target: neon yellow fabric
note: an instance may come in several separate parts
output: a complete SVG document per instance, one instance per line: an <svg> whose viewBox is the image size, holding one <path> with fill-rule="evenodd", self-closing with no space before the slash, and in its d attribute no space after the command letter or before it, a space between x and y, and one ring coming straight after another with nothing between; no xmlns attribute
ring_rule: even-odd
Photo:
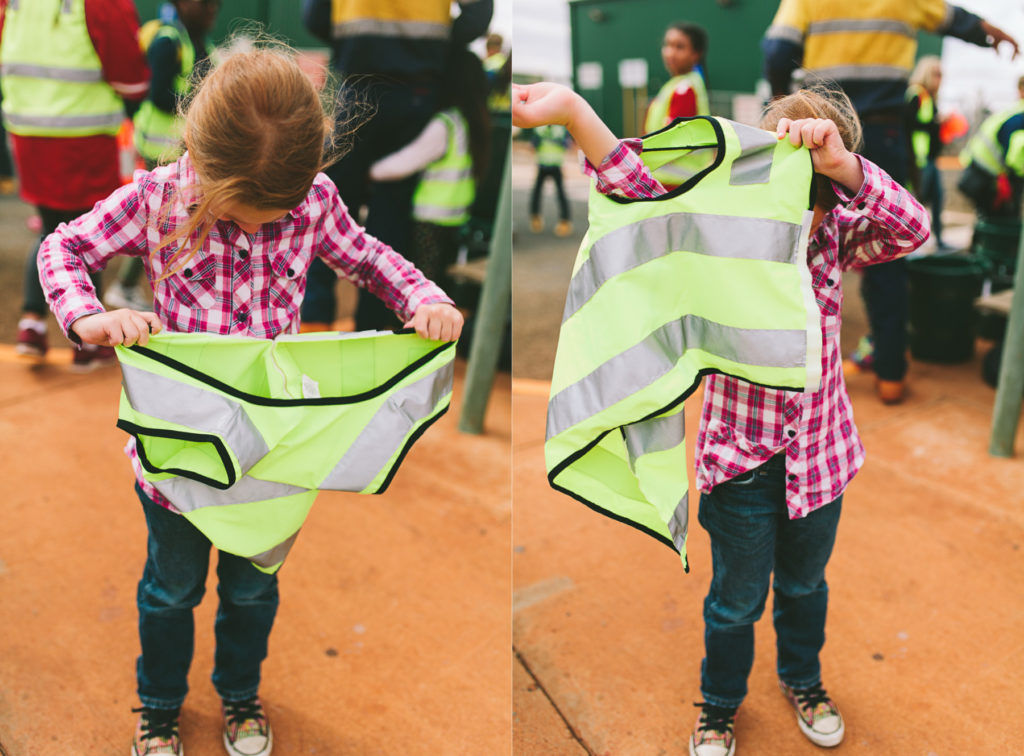
<svg viewBox="0 0 1024 756"><path fill-rule="evenodd" d="M666 127L670 120L668 116L670 103L673 92L681 83L686 82L692 87L696 95L697 107L697 115L709 115L710 111L707 92L703 78L697 70L673 77L663 85L649 106L645 120L645 133L650 133Z"/></svg>
<svg viewBox="0 0 1024 756"><path fill-rule="evenodd" d="M922 169L927 164L931 146L931 135L927 128L934 122L936 116L934 100L929 92L922 86L918 84L911 84L907 91L907 98L908 102L916 97L919 101L918 108L915 119L915 124L920 127L912 131L911 141L917 167Z"/></svg>
<svg viewBox="0 0 1024 756"><path fill-rule="evenodd" d="M472 160L469 150L468 126L462 114L455 107L437 114L446 125L448 138L445 154L425 169L413 197L413 213L416 220L447 226L461 226L469 219L471 206L475 197L475 184L472 173Z"/></svg>
<svg viewBox="0 0 1024 756"><path fill-rule="evenodd" d="M1009 170L1019 175L1024 175L1024 144L1020 139L1014 140L1020 132L1016 132L1011 138L1008 151L1004 152L998 141L998 132L1009 119L1024 113L1024 102L1020 102L1010 108L990 116L984 121L978 131L968 142L960 156L961 161L965 166L971 163L975 164L994 176L1002 175Z"/></svg>
<svg viewBox="0 0 1024 756"><path fill-rule="evenodd" d="M133 119L136 149L143 158L152 162L173 160L183 152L182 135L183 125L178 115L161 110L147 97L140 106ZM190 88L189 82L194 67L195 49L186 30L174 24L163 24L150 41L150 44L160 38L171 38L180 49L180 69L174 80L174 90L180 95L186 95Z"/></svg>

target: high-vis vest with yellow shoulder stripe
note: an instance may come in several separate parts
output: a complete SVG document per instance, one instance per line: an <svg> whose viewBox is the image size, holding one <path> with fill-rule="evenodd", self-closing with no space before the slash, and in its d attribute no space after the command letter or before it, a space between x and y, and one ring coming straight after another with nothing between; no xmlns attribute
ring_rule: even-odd
<svg viewBox="0 0 1024 756"><path fill-rule="evenodd" d="M332 0L331 10L332 32L335 39L365 35L419 39L449 39L451 24L451 0Z"/></svg>
<svg viewBox="0 0 1024 756"><path fill-rule="evenodd" d="M429 165L424 171L413 197L413 213L416 220L444 226L462 226L469 218L469 211L475 197L475 185L472 173L472 160L469 150L468 126L461 113L453 108L436 114L445 124L447 132L447 146L443 156Z"/></svg>
<svg viewBox="0 0 1024 756"><path fill-rule="evenodd" d="M384 492L412 443L448 408L451 397L455 343L430 342L412 333L309 334L269 340L199 334L154 334L147 346L117 347L123 377L118 426L133 436L146 479L220 549L248 558L260 569L271 573L279 567L299 532L319 489L371 494Z"/></svg>
<svg viewBox="0 0 1024 756"><path fill-rule="evenodd" d="M765 131L718 118L682 119L643 140L642 159L656 176L686 177L675 189L654 198L631 200L591 191L588 229L575 263L559 337L548 409L545 455L550 485L601 512L645 531L685 555L688 513L683 403L706 373L721 373L769 387L813 391L820 385L822 337L806 254L812 212L807 209L812 175L809 153Z"/></svg>
<svg viewBox="0 0 1024 756"><path fill-rule="evenodd" d="M1018 130L1012 133L1009 141L1008 148L1004 151L998 140L998 132L1009 119L1024 113L1024 100L1010 108L990 116L984 121L978 131L968 142L960 156L961 161L965 166L973 163L995 177L1009 172L1024 176L1024 130Z"/></svg>
<svg viewBox="0 0 1024 756"><path fill-rule="evenodd" d="M6 130L20 136L71 137L116 134L124 118L123 102L112 87L104 80L101 63L88 32L85 13L85 0L10 0L6 7L0 55L3 95L3 119Z"/></svg>
<svg viewBox="0 0 1024 756"><path fill-rule="evenodd" d="M703 78L698 71L693 71L673 77L663 85L649 106L645 120L645 132L650 133L661 129L669 124L669 108L673 93L678 86L684 82L688 83L695 93L697 106L697 115L709 115L710 111L707 92Z"/></svg>

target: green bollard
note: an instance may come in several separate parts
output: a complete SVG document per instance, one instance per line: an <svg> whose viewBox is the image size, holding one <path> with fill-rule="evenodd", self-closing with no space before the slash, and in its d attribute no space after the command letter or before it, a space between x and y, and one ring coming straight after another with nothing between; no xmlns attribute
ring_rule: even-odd
<svg viewBox="0 0 1024 756"><path fill-rule="evenodd" d="M507 151L497 209L488 255L487 268L477 313L474 336L469 356L462 407L458 428L461 432L477 434L483 433L483 421L496 370L506 323L510 315L511 291L511 200L510 151Z"/></svg>
<svg viewBox="0 0 1024 756"><path fill-rule="evenodd" d="M1002 349L1002 356L994 409L989 451L991 455L1001 457L1012 457L1014 444L1024 395L1024 234L1022 234L1017 253L1018 258L1014 281L1014 294Z"/></svg>

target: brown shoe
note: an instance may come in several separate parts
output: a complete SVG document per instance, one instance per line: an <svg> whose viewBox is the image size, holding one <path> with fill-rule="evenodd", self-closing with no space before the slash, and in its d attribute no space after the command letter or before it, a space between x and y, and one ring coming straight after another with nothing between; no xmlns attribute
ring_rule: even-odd
<svg viewBox="0 0 1024 756"><path fill-rule="evenodd" d="M878 379L876 382L876 393L883 404L890 405L898 404L903 401L905 392L905 381L893 381Z"/></svg>
<svg viewBox="0 0 1024 756"><path fill-rule="evenodd" d="M543 220L541 216L531 216L530 221L530 228L533 233L539 233L543 231L544 227Z"/></svg>
<svg viewBox="0 0 1024 756"><path fill-rule="evenodd" d="M568 220L559 220L554 229L554 234L559 237L565 237L572 233L573 227L572 222Z"/></svg>

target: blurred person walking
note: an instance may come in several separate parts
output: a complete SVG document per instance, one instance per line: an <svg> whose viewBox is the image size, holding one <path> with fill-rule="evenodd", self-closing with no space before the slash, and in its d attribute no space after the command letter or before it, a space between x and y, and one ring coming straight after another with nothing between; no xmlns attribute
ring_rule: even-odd
<svg viewBox="0 0 1024 756"><path fill-rule="evenodd" d="M910 0L902 3L874 0L859 4L855 11L844 0L782 0L762 43L767 77L775 97L788 94L793 71L802 66L809 81L835 80L850 98L862 122L864 134L863 155L881 167L900 184L907 184L909 152L904 103L917 47L917 30L924 30L992 48L1007 41L1016 57L1018 44L1010 35L974 14L941 0ZM902 258L864 269L862 291L874 346L873 364L876 375L876 393L884 404L901 402L905 393L908 301L906 264Z"/></svg>
<svg viewBox="0 0 1024 756"><path fill-rule="evenodd" d="M1024 183L1024 76L1018 80L1019 101L1011 107L988 117L971 138L960 156L964 169L957 187L974 205L978 215L984 218L1020 218Z"/></svg>
<svg viewBox="0 0 1024 756"><path fill-rule="evenodd" d="M677 22L670 25L665 32L661 49L662 61L671 77L661 88L649 105L645 121L644 133L650 133L665 127L676 118L710 114L707 89L703 70L708 44L708 33L696 23Z"/></svg>
<svg viewBox="0 0 1024 756"><path fill-rule="evenodd" d="M504 51L504 39L500 33L489 33L486 39L485 56L483 60L483 67L488 83L488 109L493 112L508 112L510 108L511 58L509 54Z"/></svg>
<svg viewBox="0 0 1024 756"><path fill-rule="evenodd" d="M215 23L221 0L174 0L161 5L159 18L145 23L140 34L140 47L145 51L151 74L149 93L133 117L135 148L144 161L147 170L153 170L161 161L170 162L180 156L182 150L181 133L182 120L178 115L179 107L190 92L194 70L200 78L213 51L206 38ZM144 267L138 258L128 258L121 266L117 280L108 286L103 302L114 308L149 309L139 284Z"/></svg>
<svg viewBox="0 0 1024 756"><path fill-rule="evenodd" d="M906 95L906 107L907 131L910 141L910 151L909 172L911 188L922 203L931 206L932 235L940 252L951 248L943 242L941 213L944 202L944 193L940 175L936 162L942 147L940 132L941 120L938 113L937 98L942 79L942 60L936 56L923 56L917 63L911 75Z"/></svg>
<svg viewBox="0 0 1024 756"><path fill-rule="evenodd" d="M531 140L535 149L537 165L537 173L530 199L530 227L532 232L539 233L544 230L544 225L541 204L544 185L549 178L553 182L559 207L560 218L554 229L556 235L562 237L568 236L572 230L570 207L564 187L562 169L565 153L570 141L569 131L560 124L544 124L531 130Z"/></svg>
<svg viewBox="0 0 1024 756"><path fill-rule="evenodd" d="M397 181L369 182L370 164L415 140L438 110L439 87L449 44L464 46L486 32L493 14L493 0L456 0L461 13L453 20L450 0L396 0L386 3L364 0L303 0L303 21L309 32L332 47L332 66L346 80L342 93L345 102L369 105L374 113L354 137L353 149L327 172L354 217L366 206L366 231L397 249L410 249L413 195L419 182L415 174ZM336 317L336 276L317 260L310 268L302 314L304 330L328 330ZM359 297L355 322L358 330L391 328L397 325L394 316L373 297ZM348 117L352 110L342 104L339 117Z"/></svg>
<svg viewBox="0 0 1024 756"><path fill-rule="evenodd" d="M139 17L131 0L7 0L0 28L0 84L3 90L3 123L9 133L23 200L35 206L42 221L41 241L60 225L81 215L120 186L117 133L125 117L125 100L132 104L146 95L149 73L137 41ZM25 268L22 311L16 348L17 353L41 362L48 349L45 320L47 309L37 267L38 242L29 253ZM84 345L74 352L72 368L82 372L115 360L112 347ZM90 271L93 289L100 291L99 269Z"/></svg>

